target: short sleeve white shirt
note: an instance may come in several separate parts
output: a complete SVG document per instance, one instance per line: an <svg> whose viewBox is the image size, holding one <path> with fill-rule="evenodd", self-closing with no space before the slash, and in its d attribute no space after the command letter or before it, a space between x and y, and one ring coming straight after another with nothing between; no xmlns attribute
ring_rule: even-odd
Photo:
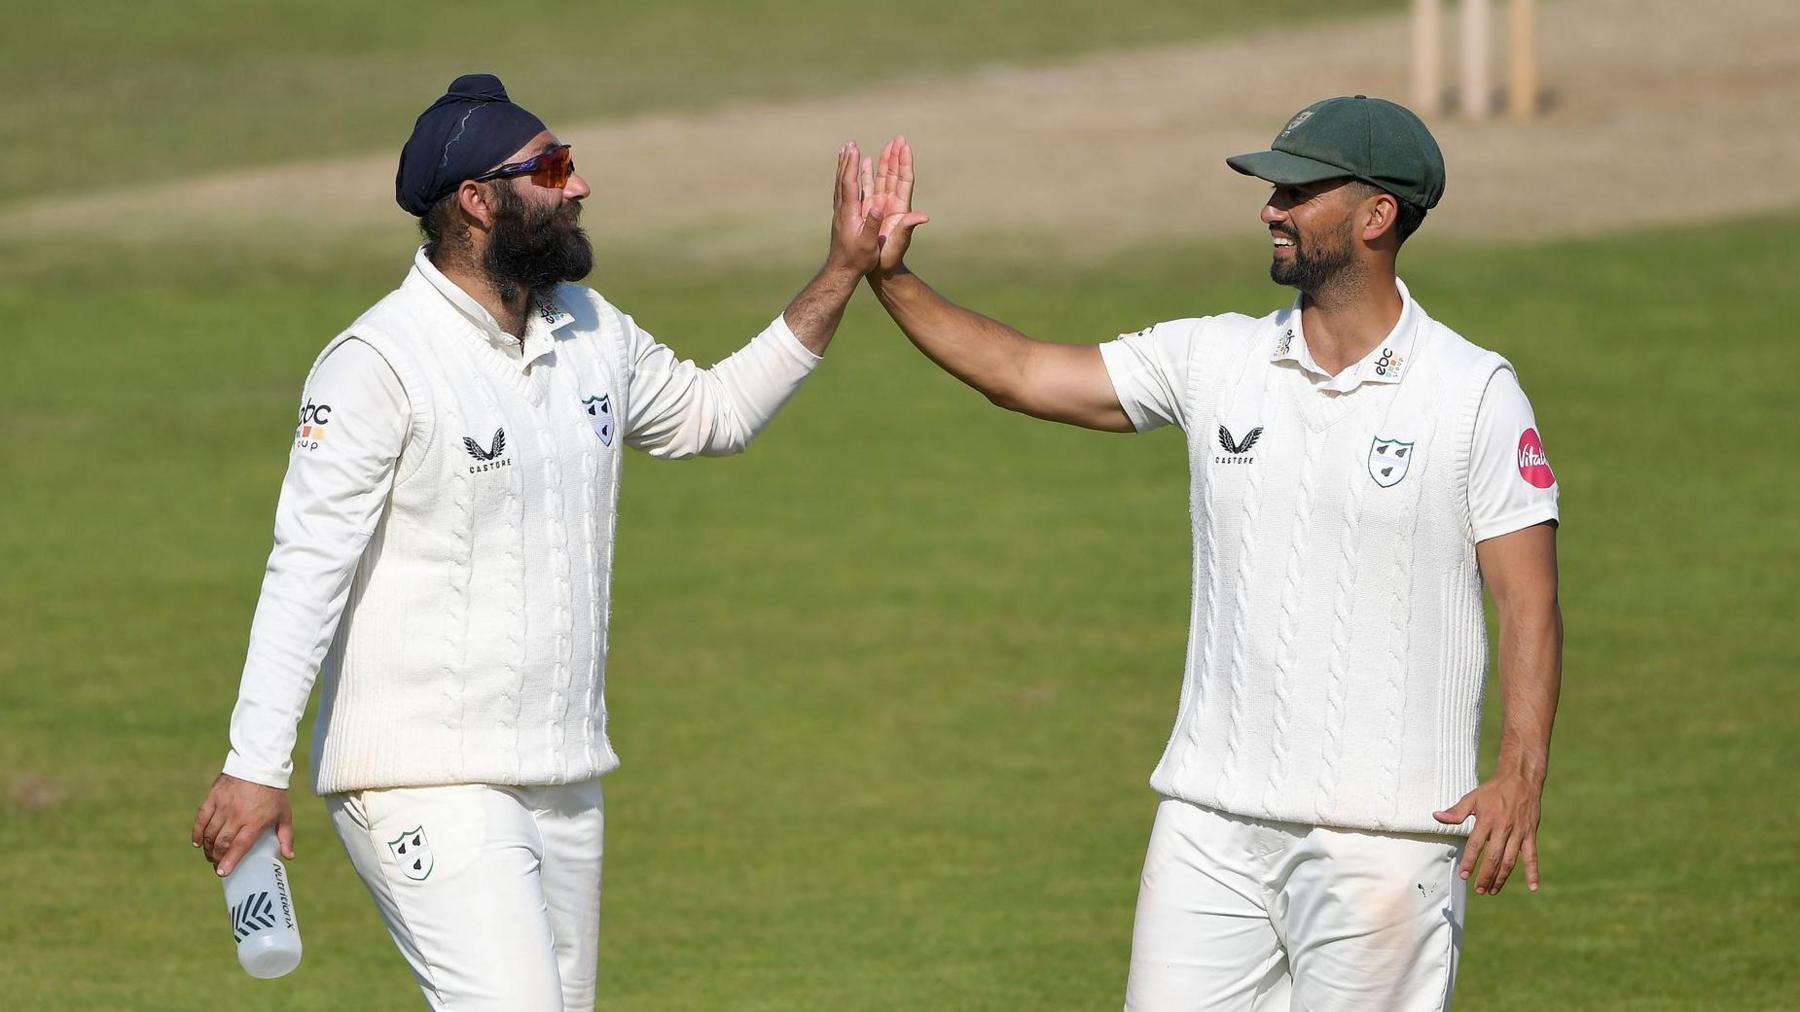
<svg viewBox="0 0 1800 1012"><path fill-rule="evenodd" d="M1476 543L1542 523L1559 521L1558 488L1529 402L1511 369L1502 369L1490 381L1478 411L1468 479L1470 513ZM1192 341L1205 320L1187 319L1160 323L1100 345L1101 355L1122 408L1140 433L1167 425L1186 426L1186 398L1191 369L1205 364L1192 362ZM1333 377L1314 367L1302 346L1290 355L1317 385L1339 388L1369 379L1382 348L1377 346L1364 361L1352 365Z"/></svg>
<svg viewBox="0 0 1800 1012"><path fill-rule="evenodd" d="M1476 543L1546 522L1559 522L1558 488L1529 402L1512 370L1499 370L1491 378L1478 411L1470 462L1469 505Z"/></svg>

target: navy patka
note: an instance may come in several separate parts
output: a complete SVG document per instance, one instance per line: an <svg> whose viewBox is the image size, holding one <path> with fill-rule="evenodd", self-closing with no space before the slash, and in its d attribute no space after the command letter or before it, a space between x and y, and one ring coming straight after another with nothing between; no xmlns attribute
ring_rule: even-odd
<svg viewBox="0 0 1800 1012"><path fill-rule="evenodd" d="M423 216L432 205L462 182L494 168L546 128L537 116L511 102L501 81L492 74L468 74L453 80L447 91L417 118L412 133L401 151L396 176L396 202L413 216Z"/></svg>

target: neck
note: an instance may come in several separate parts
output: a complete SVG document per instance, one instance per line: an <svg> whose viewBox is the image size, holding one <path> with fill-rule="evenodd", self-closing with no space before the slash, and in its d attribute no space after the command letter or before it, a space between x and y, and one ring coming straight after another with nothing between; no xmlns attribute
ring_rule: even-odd
<svg viewBox="0 0 1800 1012"><path fill-rule="evenodd" d="M445 258L445 262L435 264L441 273L460 288L491 314L505 333L522 340L531 301L531 292L522 285L499 287L476 265L462 258Z"/></svg>
<svg viewBox="0 0 1800 1012"><path fill-rule="evenodd" d="M1301 299L1303 334L1312 357L1321 368L1334 375L1365 357L1383 341L1399 320L1405 306L1392 272L1364 272L1345 270L1318 290L1303 293Z"/></svg>

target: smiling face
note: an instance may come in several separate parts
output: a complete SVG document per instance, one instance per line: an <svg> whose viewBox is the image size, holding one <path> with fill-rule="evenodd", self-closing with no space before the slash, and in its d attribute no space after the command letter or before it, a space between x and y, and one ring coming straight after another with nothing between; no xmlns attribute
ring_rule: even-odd
<svg viewBox="0 0 1800 1012"><path fill-rule="evenodd" d="M1276 184L1260 215L1269 230L1272 244L1271 277L1276 283L1295 287L1308 294L1317 291L1355 261L1358 213L1362 204L1360 190L1344 179L1305 184Z"/></svg>

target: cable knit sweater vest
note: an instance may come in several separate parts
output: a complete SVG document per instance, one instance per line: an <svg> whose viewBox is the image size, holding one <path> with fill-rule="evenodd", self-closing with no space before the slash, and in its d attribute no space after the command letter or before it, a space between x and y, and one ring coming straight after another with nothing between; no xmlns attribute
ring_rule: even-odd
<svg viewBox="0 0 1800 1012"><path fill-rule="evenodd" d="M602 396L614 420L624 418L628 386L617 312L587 290L565 285L557 301L574 319L530 377L474 333L449 304L421 286L430 284L414 271L399 290L366 312L332 346L353 336L372 345L395 369L412 404L412 427L397 466L388 506L355 574L343 619L321 669L323 692L313 754L317 792L454 783L546 784L590 779L618 765L605 733L603 688L620 444L617 422L603 441L583 402Z"/></svg>
<svg viewBox="0 0 1800 1012"><path fill-rule="evenodd" d="M1471 344L1419 311L1410 369L1397 384L1364 384L1344 394L1322 394L1298 370L1270 363L1293 309L1258 320L1226 315L1203 322L1193 343L1188 404L1194 580L1188 658L1176 728L1150 783L1159 793L1244 816L1358 829L1458 833L1431 817L1476 785L1476 756L1487 640L1466 492L1475 417L1488 380L1506 361ZM1403 449L1411 461L1379 477L1386 455ZM1221 445L1221 425L1234 435L1238 453ZM1245 435L1260 426L1262 434L1245 450Z"/></svg>

